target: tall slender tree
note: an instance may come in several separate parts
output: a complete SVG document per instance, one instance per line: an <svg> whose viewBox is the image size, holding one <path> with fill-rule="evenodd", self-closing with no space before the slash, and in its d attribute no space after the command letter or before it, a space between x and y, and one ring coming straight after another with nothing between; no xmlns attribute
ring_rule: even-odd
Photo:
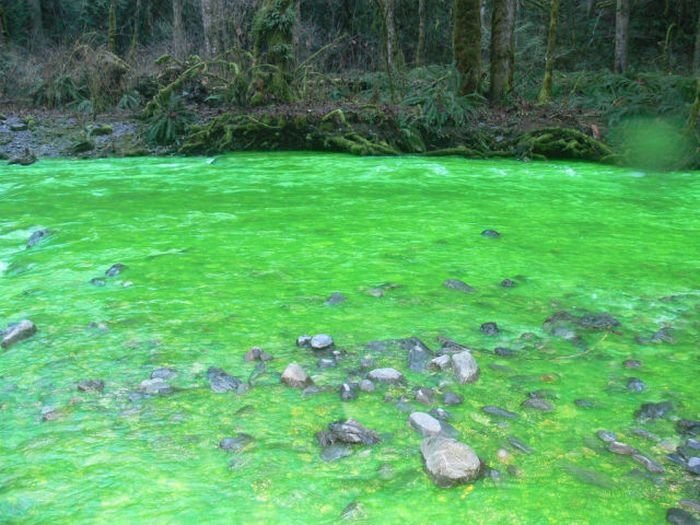
<svg viewBox="0 0 700 525"><path fill-rule="evenodd" d="M545 104L551 99L553 82L553 69L555 57L556 39L559 15L559 10L560 0L550 0L550 16L548 30L547 45L545 59L545 69L543 83L538 96L538 102Z"/></svg>
<svg viewBox="0 0 700 525"><path fill-rule="evenodd" d="M381 13L383 29L384 56L389 74L394 77L402 65L403 59L399 43L398 32L396 24L396 0L375 0L378 7Z"/></svg>
<svg viewBox="0 0 700 525"><path fill-rule="evenodd" d="M630 0L617 0L616 9L615 38L615 48L614 71L617 73L623 73L627 70L629 30L628 32L630 13Z"/></svg>
<svg viewBox="0 0 700 525"><path fill-rule="evenodd" d="M494 0L492 19L491 42L491 65L490 69L491 77L489 97L494 102L500 102L512 91L515 59L515 41L514 36L516 12L516 0Z"/></svg>
<svg viewBox="0 0 700 525"><path fill-rule="evenodd" d="M694 52L693 63L693 73L696 77L700 78L700 11L699 11L697 24L696 29L696 35Z"/></svg>
<svg viewBox="0 0 700 525"><path fill-rule="evenodd" d="M187 53L187 44L185 36L183 21L183 0L172 0L172 9L173 19L172 23L173 29L172 33L173 39L173 53L176 58L183 59Z"/></svg>
<svg viewBox="0 0 700 525"><path fill-rule="evenodd" d="M416 49L415 64L416 67L420 67L424 65L425 56L426 30L426 0L418 0L418 40Z"/></svg>
<svg viewBox="0 0 700 525"><path fill-rule="evenodd" d="M481 76L481 0L454 0L453 13L453 49L456 66L462 77L462 94L469 94L479 91Z"/></svg>
<svg viewBox="0 0 700 525"><path fill-rule="evenodd" d="M218 54L218 42L216 27L216 5L218 0L201 0L200 2L203 31L205 54L208 56L212 56Z"/></svg>
<svg viewBox="0 0 700 525"><path fill-rule="evenodd" d="M31 22L31 39L32 47L39 47L45 42L45 35L43 25L43 21L41 0L27 0Z"/></svg>

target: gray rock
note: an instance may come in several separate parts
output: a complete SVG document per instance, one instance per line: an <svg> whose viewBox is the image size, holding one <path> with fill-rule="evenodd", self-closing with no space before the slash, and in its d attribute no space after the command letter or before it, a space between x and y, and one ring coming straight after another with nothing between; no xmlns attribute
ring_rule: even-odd
<svg viewBox="0 0 700 525"><path fill-rule="evenodd" d="M515 419L519 417L518 414L509 411L496 406L489 405L482 407L482 411L487 414L493 416L506 419Z"/></svg>
<svg viewBox="0 0 700 525"><path fill-rule="evenodd" d="M238 391L244 383L239 379L226 373L224 370L214 367L210 367L207 371L207 378L213 391L217 393L224 393L230 391Z"/></svg>
<svg viewBox="0 0 700 525"><path fill-rule="evenodd" d="M588 313L583 315L578 319L577 324L583 328L595 330L611 330L620 326L622 324L609 313Z"/></svg>
<svg viewBox="0 0 700 525"><path fill-rule="evenodd" d="M273 360L273 356L263 350L259 347L253 347L245 354L244 359L249 362L260 361L265 362Z"/></svg>
<svg viewBox="0 0 700 525"><path fill-rule="evenodd" d="M498 347L494 349L494 353L499 356L504 357L511 357L517 355L517 352L511 349L506 348L502 347Z"/></svg>
<svg viewBox="0 0 700 525"><path fill-rule="evenodd" d="M36 155L27 148L26 147L22 154L16 155L10 158L7 165L16 165L27 166L36 163L37 159ZM12 128L18 125L11 125L10 129L14 131ZM24 125L24 129L26 130L26 125Z"/></svg>
<svg viewBox="0 0 700 525"><path fill-rule="evenodd" d="M512 288L516 286L516 284L513 280L509 279L505 279L501 281L501 286L505 288Z"/></svg>
<svg viewBox="0 0 700 525"><path fill-rule="evenodd" d="M106 269L105 275L108 277L113 277L117 276L127 269L126 265L120 263L116 263L111 266L107 271Z"/></svg>
<svg viewBox="0 0 700 525"><path fill-rule="evenodd" d="M456 354L452 355L452 362L458 381L462 384L474 382L479 378L479 367L471 353L467 351Z"/></svg>
<svg viewBox="0 0 700 525"><path fill-rule="evenodd" d="M342 303L346 301L347 299L345 295L341 293L337 292L333 292L328 298L325 302L324 304L327 306L334 306Z"/></svg>
<svg viewBox="0 0 700 525"><path fill-rule="evenodd" d="M442 427L440 422L429 414L422 412L414 412L410 414L408 421L411 427L424 437L437 435L441 433Z"/></svg>
<svg viewBox="0 0 700 525"><path fill-rule="evenodd" d="M405 381L404 376L400 372L395 369L391 368L378 368L380 369L375 369L369 372L368 376L370 380L391 384L400 383Z"/></svg>
<svg viewBox="0 0 700 525"><path fill-rule="evenodd" d="M626 385L627 389L633 392L641 392L646 389L646 385L641 379L632 377L628 379Z"/></svg>
<svg viewBox="0 0 700 525"><path fill-rule="evenodd" d="M103 287L107 284L104 278L94 278L89 281L93 286L99 287Z"/></svg>
<svg viewBox="0 0 700 525"><path fill-rule="evenodd" d="M227 437L221 440L219 444L219 447L224 450L234 452L240 452L247 446L254 441L253 436L243 433L239 433L234 437Z"/></svg>
<svg viewBox="0 0 700 525"><path fill-rule="evenodd" d="M317 367L320 369L328 369L337 367L337 362L334 358L330 357L326 357L319 359L317 363Z"/></svg>
<svg viewBox="0 0 700 525"><path fill-rule="evenodd" d="M359 387L361 391L366 392L373 392L375 389L374 383L371 380L367 379L363 379L360 383Z"/></svg>
<svg viewBox="0 0 700 525"><path fill-rule="evenodd" d="M690 513L682 509L676 508L672 508L667 510L666 517L666 521L674 525L698 525L700 522Z"/></svg>
<svg viewBox="0 0 700 525"><path fill-rule="evenodd" d="M430 415L441 421L446 421L451 418L451 414L446 410L444 408L438 407L439 408L435 408L430 411Z"/></svg>
<svg viewBox="0 0 700 525"><path fill-rule="evenodd" d="M461 395L451 392L446 392L443 397L443 401L445 405L450 406L459 405L463 403L464 399Z"/></svg>
<svg viewBox="0 0 700 525"><path fill-rule="evenodd" d="M434 358L430 362L430 368L436 369L442 371L448 370L452 365L452 360L450 355L445 354Z"/></svg>
<svg viewBox="0 0 700 525"><path fill-rule="evenodd" d="M614 432L603 430L599 430L596 434L597 437L604 442L609 443L615 442L617 440L616 435Z"/></svg>
<svg viewBox="0 0 700 525"><path fill-rule="evenodd" d="M324 334L317 334L312 337L310 341L310 347L315 350L324 350L330 348L334 346L334 342L331 336Z"/></svg>
<svg viewBox="0 0 700 525"><path fill-rule="evenodd" d="M82 380L77 385L77 390L83 392L89 392L98 393L103 391L105 385L104 381L100 380Z"/></svg>
<svg viewBox="0 0 700 525"><path fill-rule="evenodd" d="M173 392L171 385L164 380L159 378L154 379L148 379L141 382L140 387L141 392L148 395L165 395L169 394Z"/></svg>
<svg viewBox="0 0 700 525"><path fill-rule="evenodd" d="M163 367L154 370L149 377L152 379L158 379L169 380L174 378L178 375L175 369L167 367Z"/></svg>
<svg viewBox="0 0 700 525"><path fill-rule="evenodd" d="M614 441L609 443L608 448L610 452L620 455L627 455L631 456L639 452L633 447L624 443Z"/></svg>
<svg viewBox="0 0 700 525"><path fill-rule="evenodd" d="M596 406L596 402L592 400L583 398L579 399L574 400L574 404L578 407L588 409L597 407Z"/></svg>
<svg viewBox="0 0 700 525"><path fill-rule="evenodd" d="M665 470L662 466L651 459L643 455L639 454L633 454L632 458L643 466L644 466L646 470L652 473L664 473Z"/></svg>
<svg viewBox="0 0 700 525"><path fill-rule="evenodd" d="M340 421L329 424L329 430L317 433L317 438L322 447L326 447L336 443L373 445L380 442L379 435L375 432L366 428L357 421L352 419L344 421Z"/></svg>
<svg viewBox="0 0 700 525"><path fill-rule="evenodd" d="M700 475L700 457L690 457L687 464L687 470L691 473L695 475Z"/></svg>
<svg viewBox="0 0 700 525"><path fill-rule="evenodd" d="M357 390L357 386L349 383L343 383L340 387L339 392L341 401L351 401L357 399L358 395Z"/></svg>
<svg viewBox="0 0 700 525"><path fill-rule="evenodd" d="M305 388L309 386L313 383L309 376L301 366L295 363L292 363L287 366L282 375L281 381L287 385L294 388Z"/></svg>
<svg viewBox="0 0 700 525"><path fill-rule="evenodd" d="M653 403L645 403L641 405L639 409L635 412L635 416L641 421L651 420L663 418L673 410L673 406L671 402L665 401L663 402Z"/></svg>
<svg viewBox="0 0 700 525"><path fill-rule="evenodd" d="M433 352L418 338L413 337L407 339L401 340L400 346L408 351L408 365L411 370L419 372L423 372L425 370L428 363L433 357Z"/></svg>
<svg viewBox="0 0 700 525"><path fill-rule="evenodd" d="M497 231L492 229L487 229L483 231L482 230L481 235L488 238L498 238L502 235Z"/></svg>
<svg viewBox="0 0 700 525"><path fill-rule="evenodd" d="M427 387L420 387L416 390L415 397L416 401L422 404L427 405L431 405L434 401L435 394L433 390Z"/></svg>
<svg viewBox="0 0 700 525"><path fill-rule="evenodd" d="M341 513L341 519L349 521L360 520L366 518L366 512L363 506L360 502L353 501L344 508Z"/></svg>
<svg viewBox="0 0 700 525"><path fill-rule="evenodd" d="M448 289L455 290L465 293L470 293L474 292L474 288L462 281L457 279L449 279L443 282L443 286Z"/></svg>
<svg viewBox="0 0 700 525"><path fill-rule="evenodd" d="M51 235L51 231L47 229L41 229L33 232L29 238L26 244L26 248L31 248L50 236Z"/></svg>
<svg viewBox="0 0 700 525"><path fill-rule="evenodd" d="M2 334L2 342L0 343L0 347L7 349L13 345L23 340L25 340L33 336L37 331L37 326L31 321L27 320L23 320L15 324L9 325L7 329Z"/></svg>
<svg viewBox="0 0 700 525"><path fill-rule="evenodd" d="M638 360L632 359L628 359L623 362L623 366L626 368L632 369L639 368L642 366L642 362Z"/></svg>
<svg viewBox="0 0 700 525"><path fill-rule="evenodd" d="M526 454L530 454L533 453L533 449L526 444L515 436L508 436L508 442L517 450Z"/></svg>
<svg viewBox="0 0 700 525"><path fill-rule="evenodd" d="M699 514L700 514L700 501L696 501L687 499L684 499L679 502L679 506L686 508Z"/></svg>
<svg viewBox="0 0 700 525"><path fill-rule="evenodd" d="M481 475L481 463L475 452L467 445L454 439L437 436L425 438L421 445L421 451L424 461L425 469L435 484L441 487L449 487L474 481Z"/></svg>
<svg viewBox="0 0 700 525"><path fill-rule="evenodd" d="M499 328L495 322L486 322L488 323L483 323L480 327L481 332L488 336L492 336L497 335L501 332Z"/></svg>
<svg viewBox="0 0 700 525"><path fill-rule="evenodd" d="M311 343L312 337L307 335L302 335L297 338L296 343L297 346L302 347L310 348L311 347Z"/></svg>
<svg viewBox="0 0 700 525"><path fill-rule="evenodd" d="M532 409L545 412L552 412L555 408L552 402L546 399L540 398L529 398L523 402L521 406Z"/></svg>

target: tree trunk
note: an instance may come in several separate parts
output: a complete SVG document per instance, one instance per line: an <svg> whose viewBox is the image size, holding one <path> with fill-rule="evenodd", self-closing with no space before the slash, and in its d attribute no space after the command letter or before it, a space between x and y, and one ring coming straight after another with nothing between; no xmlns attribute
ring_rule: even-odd
<svg viewBox="0 0 700 525"><path fill-rule="evenodd" d="M112 0L110 4L108 19L108 48L111 53L117 54L117 33L116 10L116 5L115 0Z"/></svg>
<svg viewBox="0 0 700 525"><path fill-rule="evenodd" d="M201 16L203 28L205 55L210 57L215 55L218 51L217 46L217 40L215 27L216 5L217 0L201 0Z"/></svg>
<svg viewBox="0 0 700 525"><path fill-rule="evenodd" d="M418 0L418 39L416 51L415 64L416 67L420 67L424 65L425 56L425 42L426 36L425 32L426 28L426 0Z"/></svg>
<svg viewBox="0 0 700 525"><path fill-rule="evenodd" d="M187 52L183 23L183 0L172 0L173 22L173 53L176 58L180 59L184 59Z"/></svg>
<svg viewBox="0 0 700 525"><path fill-rule="evenodd" d="M453 27L453 49L457 69L462 77L461 94L470 94L478 91L480 86L481 68L481 33L480 0L454 0L453 14L454 18Z"/></svg>
<svg viewBox="0 0 700 525"><path fill-rule="evenodd" d="M628 31L630 12L630 0L617 0L615 34L615 50L614 73L624 73L627 67L628 45L629 32Z"/></svg>
<svg viewBox="0 0 700 525"><path fill-rule="evenodd" d="M384 30L384 44L385 58L390 75L395 76L401 66L403 61L399 44L398 33L396 26L396 19L395 12L396 0L375 0L380 9L382 17Z"/></svg>
<svg viewBox="0 0 700 525"><path fill-rule="evenodd" d="M550 17L547 42L547 46L545 60L545 69L543 83L537 101L544 104L548 103L552 95L554 56L556 45L556 40L559 12L559 0L551 0L550 11Z"/></svg>
<svg viewBox="0 0 700 525"><path fill-rule="evenodd" d="M5 16L4 9L2 5L0 5L0 49L1 51L6 42L6 38L5 33L6 29Z"/></svg>
<svg viewBox="0 0 700 525"><path fill-rule="evenodd" d="M134 23L131 41L129 49L129 56L131 59L135 58L138 47L138 44L140 40L140 33L142 14L142 0L136 0L136 4L134 12Z"/></svg>
<svg viewBox="0 0 700 525"><path fill-rule="evenodd" d="M493 9L491 43L491 72L490 99L494 102L500 102L512 91L515 53L514 46L514 37L516 6L515 0L495 0Z"/></svg>
<svg viewBox="0 0 700 525"><path fill-rule="evenodd" d="M40 0L27 0L31 21L31 40L32 38L31 47L35 48L41 46L44 42L44 35L41 2Z"/></svg>
<svg viewBox="0 0 700 525"><path fill-rule="evenodd" d="M700 13L699 13L697 25L696 30L696 36L694 53L693 66L693 72L696 77L700 77Z"/></svg>

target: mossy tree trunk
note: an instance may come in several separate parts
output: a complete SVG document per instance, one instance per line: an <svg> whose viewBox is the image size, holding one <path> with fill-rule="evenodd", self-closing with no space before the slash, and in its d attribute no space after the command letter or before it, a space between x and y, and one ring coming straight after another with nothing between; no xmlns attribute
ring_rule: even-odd
<svg viewBox="0 0 700 525"><path fill-rule="evenodd" d="M109 51L116 55L118 50L117 49L117 32L116 9L116 4L115 0L111 0L110 5L108 19L108 47Z"/></svg>
<svg viewBox="0 0 700 525"><path fill-rule="evenodd" d="M7 39L6 34L6 23L4 10L2 5L0 5L0 51L5 46Z"/></svg>
<svg viewBox="0 0 700 525"><path fill-rule="evenodd" d="M217 23L216 18L218 9L217 8L218 0L201 0L200 4L202 25L203 29L204 45L205 55L210 57L215 55L220 51L218 46Z"/></svg>
<svg viewBox="0 0 700 525"><path fill-rule="evenodd" d="M698 121L700 114L700 76L696 80L696 95L694 103L691 108L691 109L687 124L687 128L689 133L694 133L697 127Z"/></svg>
<svg viewBox="0 0 700 525"><path fill-rule="evenodd" d="M470 94L479 91L481 75L481 35L480 0L454 0L453 13L453 48L456 66L462 77L461 94Z"/></svg>
<svg viewBox="0 0 700 525"><path fill-rule="evenodd" d="M614 73L624 73L627 68L628 51L630 6L630 0L617 0L616 11L615 36L615 46Z"/></svg>
<svg viewBox="0 0 700 525"><path fill-rule="evenodd" d="M187 51L187 45L185 37L183 21L183 0L172 0L172 12L173 18L172 22L173 26L173 53L176 58L181 59L185 58Z"/></svg>
<svg viewBox="0 0 700 525"><path fill-rule="evenodd" d="M397 77L399 70L403 65L403 56L400 47L396 22L396 0L375 0L381 14L383 31L384 57L389 77L392 84Z"/></svg>
<svg viewBox="0 0 700 525"><path fill-rule="evenodd" d="M696 77L700 77L700 12L699 12L697 25L696 28L696 35L694 52L693 65L693 72Z"/></svg>
<svg viewBox="0 0 700 525"><path fill-rule="evenodd" d="M264 0L255 17L253 26L254 44L254 51L258 67L257 77L255 81L255 92L251 100L253 105L258 105L268 101L277 101L288 102L294 98L291 85L291 75L295 61L294 48L294 26L296 18L293 0Z"/></svg>
<svg viewBox="0 0 700 525"><path fill-rule="evenodd" d="M136 0L133 18L134 22L131 41L130 43L128 55L130 59L134 59L136 55L138 49L138 45L140 41L140 34L142 15L142 0Z"/></svg>
<svg viewBox="0 0 700 525"><path fill-rule="evenodd" d="M547 46L545 58L545 69L543 83L537 101L543 104L548 103L552 96L553 76L553 69L555 57L556 41L559 13L560 0L551 0L549 26L548 31Z"/></svg>
<svg viewBox="0 0 700 525"><path fill-rule="evenodd" d="M516 11L516 0L494 0L492 19L491 46L491 77L489 97L494 102L502 102L507 95L512 91L515 55L515 48L514 35Z"/></svg>
<svg viewBox="0 0 700 525"><path fill-rule="evenodd" d="M424 65L426 33L426 0L418 0L418 39L415 60L415 66L420 67Z"/></svg>

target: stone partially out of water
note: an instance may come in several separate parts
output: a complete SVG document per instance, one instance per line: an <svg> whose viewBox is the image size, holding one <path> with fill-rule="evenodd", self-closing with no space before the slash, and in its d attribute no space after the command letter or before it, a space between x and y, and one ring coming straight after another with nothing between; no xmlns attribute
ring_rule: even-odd
<svg viewBox="0 0 700 525"><path fill-rule="evenodd" d="M380 369L375 369L369 372L368 377L371 380L380 382L393 384L397 383L404 382L404 376L397 370L393 368L378 368Z"/></svg>
<svg viewBox="0 0 700 525"><path fill-rule="evenodd" d="M618 320L608 313L588 313L583 315L577 320L577 324L584 328L595 330L611 330L620 326L621 323Z"/></svg>
<svg viewBox="0 0 700 525"><path fill-rule="evenodd" d="M37 159L36 155L27 148L26 147L21 154L14 156L8 160L8 165L16 165L27 166L36 163ZM14 128L10 125L10 129ZM27 130L26 126L23 130Z"/></svg>
<svg viewBox="0 0 700 525"><path fill-rule="evenodd" d="M296 363L292 363L287 366L282 375L281 381L292 388L305 388L313 384L313 382L310 377L302 367Z"/></svg>
<svg viewBox="0 0 700 525"><path fill-rule="evenodd" d="M243 433L239 433L232 437L227 437L221 440L219 444L219 447L224 450L232 452L238 452L242 451L245 447L254 441L253 436Z"/></svg>
<svg viewBox="0 0 700 525"><path fill-rule="evenodd" d="M125 265L121 263L116 263L111 266L107 271L106 269L105 275L108 277L113 277L117 276L127 269L126 265Z"/></svg>
<svg viewBox="0 0 700 525"><path fill-rule="evenodd" d="M164 395L169 394L173 392L171 385L164 380L160 378L154 379L148 379L141 382L140 389L144 394L151 395Z"/></svg>
<svg viewBox="0 0 700 525"><path fill-rule="evenodd" d="M644 466L646 470L652 473L664 473L665 471L664 467L659 464L646 456L639 454L633 454L632 458L643 466Z"/></svg>
<svg viewBox="0 0 700 525"><path fill-rule="evenodd" d="M154 370L153 371L150 376L151 379L158 379L169 380L174 378L178 375L175 369L167 367L162 367Z"/></svg>
<svg viewBox="0 0 700 525"><path fill-rule="evenodd" d="M615 442L617 439L615 432L603 430L599 430L596 434L597 437L604 442L609 443Z"/></svg>
<svg viewBox="0 0 700 525"><path fill-rule="evenodd" d="M434 401L435 396L435 392L431 388L425 387L419 387L415 393L415 398L417 402L427 405L431 405Z"/></svg>
<svg viewBox="0 0 700 525"><path fill-rule="evenodd" d="M439 371L444 371L448 369L452 366L452 360L450 355L441 355L431 360L429 366L434 369L441 370Z"/></svg>
<svg viewBox="0 0 700 525"><path fill-rule="evenodd" d="M641 392L646 389L646 385L641 379L632 377L628 379L626 385L627 389L633 392Z"/></svg>
<svg viewBox="0 0 700 525"><path fill-rule="evenodd" d="M498 238L502 235L497 231L492 229L486 229L481 232L481 235L488 238Z"/></svg>
<svg viewBox="0 0 700 525"><path fill-rule="evenodd" d="M501 286L504 288L512 288L516 286L516 284L513 280L509 279L505 279L501 281Z"/></svg>
<svg viewBox="0 0 700 525"><path fill-rule="evenodd" d="M629 445L617 441L609 442L608 450L613 453L620 455L626 455L630 456L636 454L638 451L633 447Z"/></svg>
<svg viewBox="0 0 700 525"><path fill-rule="evenodd" d="M258 347L253 347L245 354L244 359L250 362L257 361L261 361L266 362L272 360L273 356Z"/></svg>
<svg viewBox="0 0 700 525"><path fill-rule="evenodd" d="M460 395L453 392L446 392L443 397L443 401L445 405L450 406L458 405L462 404L464 400L463 396Z"/></svg>
<svg viewBox="0 0 700 525"><path fill-rule="evenodd" d="M423 372L434 355L432 351L419 339L415 337L400 340L400 346L408 351L408 365L411 370L419 372Z"/></svg>
<svg viewBox="0 0 700 525"><path fill-rule="evenodd" d="M452 355L452 362L458 381L463 384L473 382L478 379L480 371L475 359L470 352L466 351Z"/></svg>
<svg viewBox="0 0 700 525"><path fill-rule="evenodd" d="M339 421L329 424L327 431L318 432L316 436L321 446L326 447L336 443L372 445L380 442L380 438L377 433L365 427L357 421L353 419L349 419L345 421Z"/></svg>
<svg viewBox="0 0 700 525"><path fill-rule="evenodd" d="M312 337L309 344L312 349L317 350L324 350L330 348L334 346L334 342L331 336L324 334L317 334Z"/></svg>
<svg viewBox="0 0 700 525"><path fill-rule="evenodd" d="M469 483L479 478L481 474L481 462L476 454L469 446L454 439L437 436L432 436L424 439L421 445L421 451L424 461L425 469L435 484L441 487L450 487L455 485Z"/></svg>
<svg viewBox="0 0 700 525"><path fill-rule="evenodd" d="M474 292L474 288L462 281L457 279L448 279L443 282L443 286L448 289L455 290L465 293L470 293Z"/></svg>
<svg viewBox="0 0 700 525"><path fill-rule="evenodd" d="M409 425L420 434L424 437L437 435L441 433L442 429L441 423L431 415L423 412L412 412L409 417Z"/></svg>
<svg viewBox="0 0 700 525"><path fill-rule="evenodd" d="M544 412L552 412L555 408L552 402L547 399L534 397L526 399L522 404L523 408L528 408Z"/></svg>
<svg viewBox="0 0 700 525"><path fill-rule="evenodd" d="M23 340L25 340L33 336L37 331L37 326L31 321L27 320L23 320L15 324L10 324L6 330L0 333L2 337L2 342L0 343L0 347L7 349L13 345Z"/></svg>
<svg viewBox="0 0 700 525"><path fill-rule="evenodd" d="M29 238L26 244L26 248L30 249L51 235L51 231L47 229L40 229L33 232Z"/></svg>
<svg viewBox="0 0 700 525"><path fill-rule="evenodd" d="M488 405L481 408L483 412L489 415L506 419L515 419L519 417L517 413L511 412L496 406Z"/></svg>
<svg viewBox="0 0 700 525"><path fill-rule="evenodd" d="M226 373L224 370L214 367L210 367L207 371L207 378L213 391L217 393L224 393L229 391L233 391L237 392L242 386L243 382L239 379Z"/></svg>
<svg viewBox="0 0 700 525"><path fill-rule="evenodd" d="M329 462L335 461L343 458L352 455L352 449L350 445L342 444L333 444L323 448L321 452L321 457L324 461Z"/></svg>
<svg viewBox="0 0 700 525"><path fill-rule="evenodd" d="M343 383L340 387L339 392L341 401L351 401L357 399L358 395L358 389L357 385L349 383Z"/></svg>

